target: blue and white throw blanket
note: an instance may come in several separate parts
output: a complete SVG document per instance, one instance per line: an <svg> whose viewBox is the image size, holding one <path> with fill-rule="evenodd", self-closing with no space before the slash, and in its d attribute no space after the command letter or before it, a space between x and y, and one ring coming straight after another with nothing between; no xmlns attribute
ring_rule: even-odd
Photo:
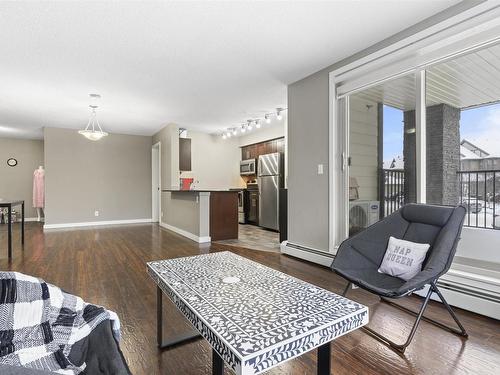
<svg viewBox="0 0 500 375"><path fill-rule="evenodd" d="M64 374L80 374L85 368L85 362L79 367L69 361L69 354L73 345L80 340L88 336L99 323L109 319L112 323L113 333L116 339L120 339L120 323L116 314L101 307L86 303L80 298L64 292L59 288L47 283L40 279L15 272L0 272L0 364L18 366Z"/></svg>

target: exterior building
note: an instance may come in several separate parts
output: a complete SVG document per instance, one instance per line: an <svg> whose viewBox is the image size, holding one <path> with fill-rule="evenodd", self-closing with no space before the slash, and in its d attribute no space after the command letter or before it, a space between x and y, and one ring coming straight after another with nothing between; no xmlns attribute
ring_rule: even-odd
<svg viewBox="0 0 500 375"><path fill-rule="evenodd" d="M460 153L461 159L461 163L460 161L462 171L475 171L496 170L500 170L500 154L496 155L493 155L488 152L490 150L485 150L477 146L473 143L465 139L463 139L461 143Z"/></svg>

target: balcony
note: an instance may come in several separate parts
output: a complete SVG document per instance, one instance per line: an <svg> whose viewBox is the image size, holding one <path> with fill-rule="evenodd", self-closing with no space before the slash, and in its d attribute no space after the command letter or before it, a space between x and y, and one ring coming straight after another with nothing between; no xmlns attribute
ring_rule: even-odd
<svg viewBox="0 0 500 375"><path fill-rule="evenodd" d="M465 226L479 228L495 229L500 230L500 170L487 170L483 171L458 171L460 190L460 203L466 207L467 213L464 223Z"/></svg>
<svg viewBox="0 0 500 375"><path fill-rule="evenodd" d="M495 170L473 171L458 171L459 191L457 202L465 206L467 210L464 225L466 227L500 230L500 169ZM405 171L402 169L381 169L381 178L383 182L381 196L381 212L384 218L397 210L409 200L405 196Z"/></svg>

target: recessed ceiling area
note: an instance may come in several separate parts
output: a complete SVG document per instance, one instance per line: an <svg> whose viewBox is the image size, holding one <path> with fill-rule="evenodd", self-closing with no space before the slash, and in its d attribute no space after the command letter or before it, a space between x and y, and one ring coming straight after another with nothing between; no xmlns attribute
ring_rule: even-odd
<svg viewBox="0 0 500 375"><path fill-rule="evenodd" d="M462 109L488 104L500 101L500 45L498 44L432 66L427 69L426 81L426 101L428 106L444 103ZM365 90L356 94L357 97L385 104L403 110L410 110L415 108L415 79L413 73Z"/></svg>
<svg viewBox="0 0 500 375"><path fill-rule="evenodd" d="M455 0L423 1L368 1L297 2L12 2L0 2L0 44L2 48L0 63L0 137L42 138L42 127L84 128L89 118L88 93L97 93L102 96L98 116L103 129L111 133L151 135L170 122L185 128L212 133L243 123L248 119L260 117L278 107L287 107L287 85L388 37L459 2Z"/></svg>

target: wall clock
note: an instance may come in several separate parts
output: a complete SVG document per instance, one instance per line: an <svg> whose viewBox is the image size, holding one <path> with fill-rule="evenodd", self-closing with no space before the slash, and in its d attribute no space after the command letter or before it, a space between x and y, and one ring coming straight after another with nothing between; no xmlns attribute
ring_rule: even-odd
<svg viewBox="0 0 500 375"><path fill-rule="evenodd" d="M10 165L8 166L13 167L17 165L18 163L18 161L14 158L9 158L7 161L7 165Z"/></svg>

